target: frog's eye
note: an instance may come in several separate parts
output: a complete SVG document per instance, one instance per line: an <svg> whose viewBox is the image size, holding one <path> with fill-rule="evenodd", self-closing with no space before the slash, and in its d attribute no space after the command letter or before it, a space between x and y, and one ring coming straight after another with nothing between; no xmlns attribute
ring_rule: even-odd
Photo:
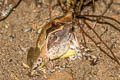
<svg viewBox="0 0 120 80"><path fill-rule="evenodd" d="M42 61L42 58L38 58L38 62L37 60L38 63L42 63L43 59Z"/></svg>

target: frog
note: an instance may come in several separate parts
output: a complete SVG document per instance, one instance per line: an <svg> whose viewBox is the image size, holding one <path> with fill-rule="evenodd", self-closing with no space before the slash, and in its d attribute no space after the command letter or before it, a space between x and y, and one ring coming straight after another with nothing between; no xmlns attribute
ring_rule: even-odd
<svg viewBox="0 0 120 80"><path fill-rule="evenodd" d="M74 55L78 53L80 53L80 43L77 37L76 36L76 32L73 30L75 29L72 21L72 12L68 12L66 15L59 18L56 18L52 23L50 22L44 26L40 34L36 43L36 47L35 48L31 47L28 51L27 58L27 63L28 65L32 70L36 70L38 67L41 68L44 66L45 66L45 64L51 60L53 60L61 58L68 58L70 56ZM82 53L81 56L82 58Z"/></svg>

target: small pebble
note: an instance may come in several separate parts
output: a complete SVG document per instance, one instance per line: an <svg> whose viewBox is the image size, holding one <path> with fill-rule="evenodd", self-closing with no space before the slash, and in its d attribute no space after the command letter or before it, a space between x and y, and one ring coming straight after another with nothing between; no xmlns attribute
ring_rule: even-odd
<svg viewBox="0 0 120 80"><path fill-rule="evenodd" d="M14 39L14 34L11 34L9 37L13 39Z"/></svg>
<svg viewBox="0 0 120 80"><path fill-rule="evenodd" d="M38 29L37 33L40 34L42 30L41 28L39 29Z"/></svg>
<svg viewBox="0 0 120 80"><path fill-rule="evenodd" d="M28 50L25 48L21 48L22 51L25 52Z"/></svg>
<svg viewBox="0 0 120 80"><path fill-rule="evenodd" d="M54 68L58 70L63 70L64 68L65 67L57 66Z"/></svg>
<svg viewBox="0 0 120 80"><path fill-rule="evenodd" d="M28 28L22 29L24 33L25 32L32 31L32 28L30 27Z"/></svg>
<svg viewBox="0 0 120 80"><path fill-rule="evenodd" d="M3 22L2 25L3 28L8 28L8 26L6 22Z"/></svg>
<svg viewBox="0 0 120 80"><path fill-rule="evenodd" d="M12 62L14 60L10 59L9 58L9 62Z"/></svg>
<svg viewBox="0 0 120 80"><path fill-rule="evenodd" d="M70 61L77 59L77 55L74 55L69 57Z"/></svg>

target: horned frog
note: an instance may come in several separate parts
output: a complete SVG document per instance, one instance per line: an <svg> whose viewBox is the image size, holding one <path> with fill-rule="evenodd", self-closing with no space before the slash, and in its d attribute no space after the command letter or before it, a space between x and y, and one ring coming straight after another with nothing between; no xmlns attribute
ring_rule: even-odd
<svg viewBox="0 0 120 80"><path fill-rule="evenodd" d="M52 24L50 23L46 24L42 29L41 34L40 34L36 44L36 47L34 48L30 48L28 52L27 59L27 63L30 67L33 71L34 70L39 67L43 67L47 61L62 58L66 58L75 54L79 53L80 47L79 41L78 40L74 31L74 27L72 23L72 12L68 12L65 16L55 19L53 23Z"/></svg>

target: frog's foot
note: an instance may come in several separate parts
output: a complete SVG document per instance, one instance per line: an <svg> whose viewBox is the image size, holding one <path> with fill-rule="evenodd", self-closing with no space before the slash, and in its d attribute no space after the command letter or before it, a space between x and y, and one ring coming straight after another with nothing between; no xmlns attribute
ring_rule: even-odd
<svg viewBox="0 0 120 80"><path fill-rule="evenodd" d="M91 65L96 65L99 60L97 56L96 58L96 56L89 53L90 52L92 51L87 48L83 47L82 48L83 51L82 52L83 57L85 57L85 59L90 61L91 63Z"/></svg>
<svg viewBox="0 0 120 80"><path fill-rule="evenodd" d="M79 47L75 47L71 46L71 49L75 51L77 53L72 55L69 57L70 60L74 60L78 58L79 59L81 60L83 56L80 48Z"/></svg>

